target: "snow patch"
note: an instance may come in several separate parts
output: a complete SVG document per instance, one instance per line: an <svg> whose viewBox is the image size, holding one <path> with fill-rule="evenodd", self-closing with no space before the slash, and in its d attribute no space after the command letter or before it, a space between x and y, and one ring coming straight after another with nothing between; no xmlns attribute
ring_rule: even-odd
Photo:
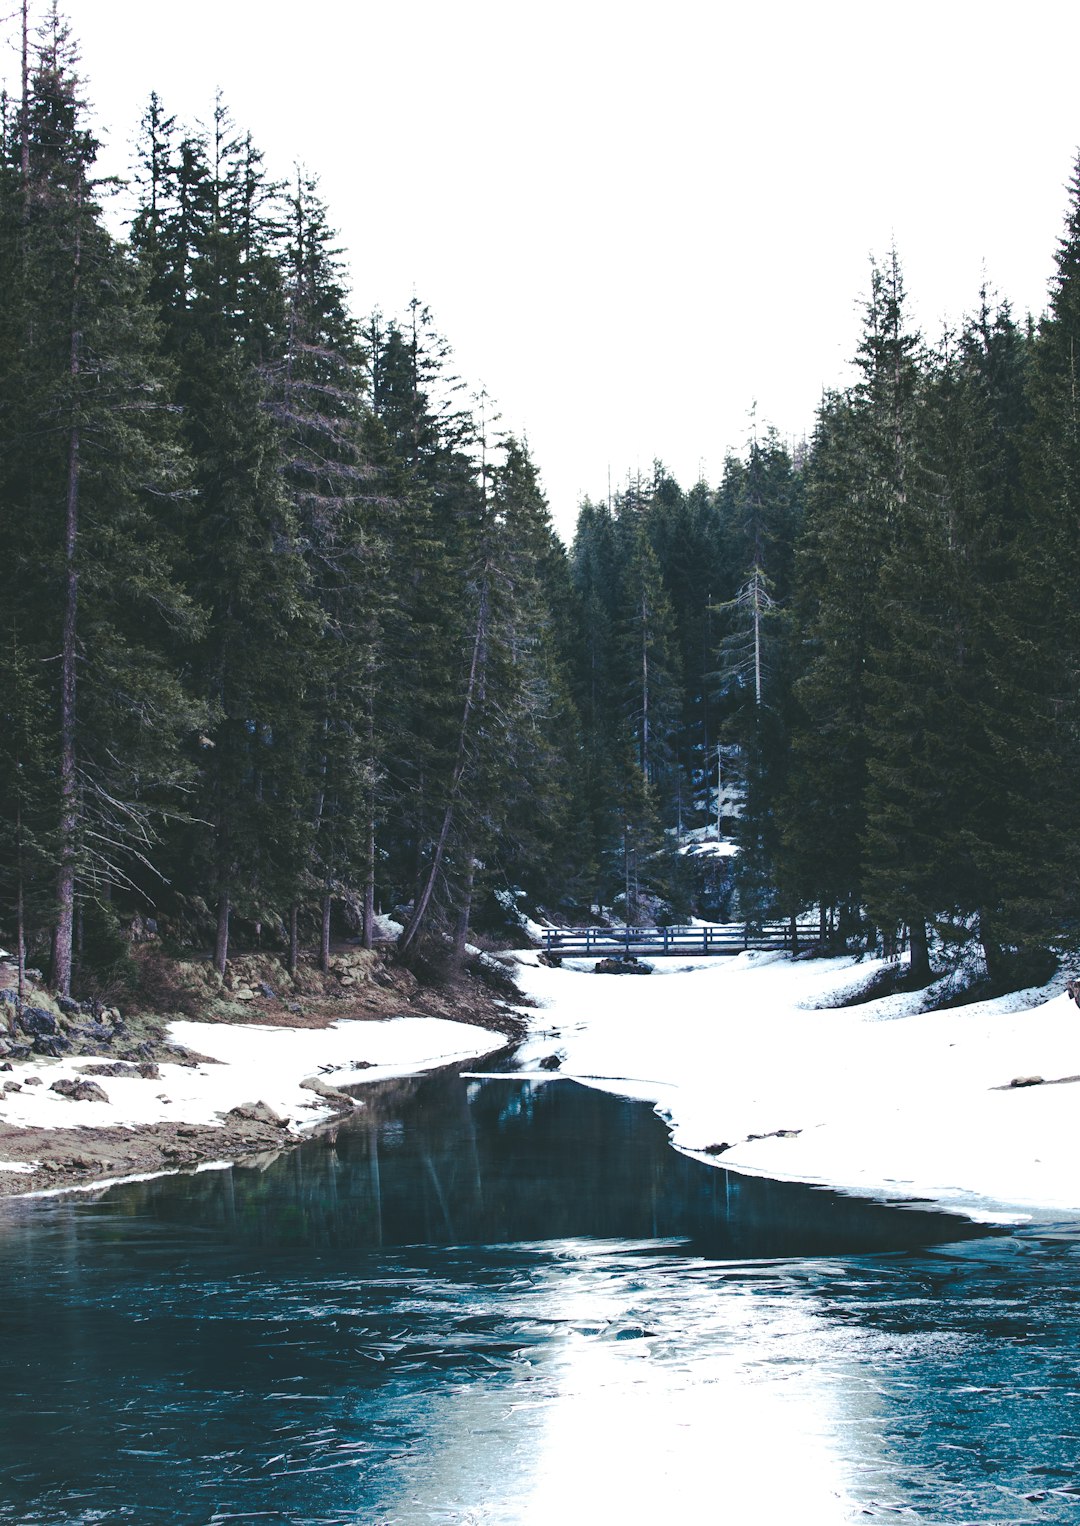
<svg viewBox="0 0 1080 1526"><path fill-rule="evenodd" d="M741 1172L821 1184L863 1195L924 1198L981 1217L1022 1213L1080 1214L1080 1181L1075 1168L1076 1115L1080 1104L1080 1018L1073 1003L1055 987L1018 993L945 1011L921 1011L927 993L904 993L853 1006L837 1006L889 966L883 961L843 958L797 961L782 953L747 952L735 957L655 963L665 982L598 979L575 961L555 970L518 956L518 981L541 1010L527 1013L538 1030L518 1054L524 1068L534 1068L557 1038L561 1072L614 1093L649 1100L670 1123L675 1146ZM1049 1084L1011 1084L1034 1076Z"/></svg>

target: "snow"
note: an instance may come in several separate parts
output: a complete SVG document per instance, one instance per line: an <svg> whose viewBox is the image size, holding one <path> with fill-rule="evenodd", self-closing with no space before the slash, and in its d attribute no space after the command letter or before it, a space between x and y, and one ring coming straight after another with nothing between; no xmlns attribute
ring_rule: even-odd
<svg viewBox="0 0 1080 1526"><path fill-rule="evenodd" d="M681 845L679 851L682 855L697 858L713 857L722 858L728 858L736 856L740 851L738 845L728 840L713 840L693 841Z"/></svg>
<svg viewBox="0 0 1080 1526"><path fill-rule="evenodd" d="M235 1106L261 1101L290 1121L291 1132L298 1133L329 1116L334 1110L300 1083L314 1077L333 1087L391 1078L485 1055L506 1042L498 1035L478 1027L434 1017L404 1016L379 1021L342 1019L324 1030L179 1021L170 1025L169 1038L215 1062L192 1067L162 1062L159 1078L89 1076L107 1093L108 1101L72 1101L50 1089L53 1080L82 1076L94 1059L39 1060L20 1066L21 1091L0 1095L0 1121L23 1127L128 1127L165 1122L220 1125L223 1115ZM25 1084L35 1074L42 1080L38 1087Z"/></svg>
<svg viewBox="0 0 1080 1526"><path fill-rule="evenodd" d="M848 958L794 962L788 954L752 952L731 958L657 960L649 979L595 975L588 960L546 969L530 955L519 956L518 983L543 1009L531 1014L534 1032L519 1057L527 1070L552 1051L562 1056L561 1075L654 1103L680 1149L741 1172L829 1185L840 1190L879 1197L924 1199L982 1218L1080 1215L1080 1176L1075 1167L1076 1112L1080 1099L1080 1013L1066 995L1047 990L1023 992L946 1011L923 1012L918 992L840 1008L884 966ZM1012 1087L1013 1079L1035 1076L1056 1084ZM714 1145L729 1145L721 1154L704 1153Z"/></svg>

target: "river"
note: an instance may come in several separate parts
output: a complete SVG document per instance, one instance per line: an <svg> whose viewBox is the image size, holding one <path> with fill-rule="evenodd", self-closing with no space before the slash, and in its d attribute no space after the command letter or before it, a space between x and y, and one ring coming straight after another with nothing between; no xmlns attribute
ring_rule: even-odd
<svg viewBox="0 0 1080 1526"><path fill-rule="evenodd" d="M469 1081L450 1073L368 1088L356 1117L279 1158L117 1187L97 1196L14 1201L0 1217L0 1522L221 1526L228 1522L382 1526L679 1522L801 1526L859 1521L970 1523L1080 1521L1080 1266L1074 1225L985 1237L958 1218L744 1179L677 1154L651 1109L558 1079Z"/></svg>

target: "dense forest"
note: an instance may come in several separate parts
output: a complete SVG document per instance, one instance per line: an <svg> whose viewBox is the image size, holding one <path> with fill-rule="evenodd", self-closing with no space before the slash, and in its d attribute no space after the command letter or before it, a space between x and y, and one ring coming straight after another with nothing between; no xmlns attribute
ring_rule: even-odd
<svg viewBox="0 0 1080 1526"><path fill-rule="evenodd" d="M560 544L526 442L501 433L492 403L455 378L450 350L420 301L396 318L351 312L331 219L312 177L278 183L219 99L208 130L184 128L151 96L131 180L139 203L122 239L108 224L71 39L55 13L25 48L21 89L4 103L0 150L0 509L4 555L0 663L0 934L70 995L122 960L134 922L224 963L236 945L322 958L343 932L371 940L377 911L396 913L399 957L462 959L471 928L491 927L518 901L566 918L680 919L692 910L749 921L812 915L832 946L911 948L913 972L973 949L996 985L1029 978L1077 941L1079 623L1073 573L1080 551L1080 172L1075 180L1047 316L1021 324L985 290L963 322L932 344L911 329L897 254L873 265L854 385L824 397L811 437L795 451L756 424L718 483L681 487L662 466L581 510L572 547ZM710 830L735 840L740 852L704 877L681 849Z"/></svg>

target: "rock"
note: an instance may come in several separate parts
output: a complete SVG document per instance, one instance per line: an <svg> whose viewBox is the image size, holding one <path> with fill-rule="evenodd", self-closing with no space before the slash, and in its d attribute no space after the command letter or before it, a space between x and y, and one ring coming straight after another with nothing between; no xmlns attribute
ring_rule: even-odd
<svg viewBox="0 0 1080 1526"><path fill-rule="evenodd" d="M96 1022L81 1024L70 1030L72 1036L85 1041L110 1045L116 1036L116 1030L112 1027Z"/></svg>
<svg viewBox="0 0 1080 1526"><path fill-rule="evenodd" d="M62 1079L52 1083L50 1089L74 1101L83 1100L109 1102L108 1094L95 1082L84 1080Z"/></svg>
<svg viewBox="0 0 1080 1526"><path fill-rule="evenodd" d="M19 1092L23 1089L21 1083L13 1080L5 1081L3 1090L5 1094L11 1092Z"/></svg>
<svg viewBox="0 0 1080 1526"><path fill-rule="evenodd" d="M538 963L544 966L554 968L561 968L562 964L562 958L560 955L543 950L538 955Z"/></svg>
<svg viewBox="0 0 1080 1526"><path fill-rule="evenodd" d="M268 1123L281 1128L287 1127L287 1122L262 1100L255 1102L241 1104L231 1109L224 1115L227 1120L248 1121Z"/></svg>
<svg viewBox="0 0 1080 1526"><path fill-rule="evenodd" d="M0 1072L9 1072L13 1070L13 1066L10 1062L5 1060L0 1066Z"/></svg>
<svg viewBox="0 0 1080 1526"><path fill-rule="evenodd" d="M57 1019L54 1014L43 1008L31 1007L24 1007L17 1020L24 1033L34 1037L56 1035L59 1031Z"/></svg>
<svg viewBox="0 0 1080 1526"><path fill-rule="evenodd" d="M650 975L653 971L650 965L642 963L634 956L620 956L605 958L597 962L594 968L594 973L633 974Z"/></svg>
<svg viewBox="0 0 1080 1526"><path fill-rule="evenodd" d="M344 974L339 977L339 984L346 987L356 984L354 975L348 974Z"/></svg>
<svg viewBox="0 0 1080 1526"><path fill-rule="evenodd" d="M57 999L57 1004L63 1014L68 1015L79 1015L82 1009L79 1002L67 997L61 997Z"/></svg>
<svg viewBox="0 0 1080 1526"><path fill-rule="evenodd" d="M353 1098L342 1092L330 1086L319 1077L313 1077L300 1082L301 1088L310 1090L323 1100L330 1103L339 1109L352 1111L357 1104Z"/></svg>
<svg viewBox="0 0 1080 1526"><path fill-rule="evenodd" d="M264 981L260 981L258 987L259 990L266 999L272 1000L276 999L276 993L268 983Z"/></svg>
<svg viewBox="0 0 1080 1526"><path fill-rule="evenodd" d="M242 1002L249 1002L254 1000L255 994L251 988L246 986L241 986L231 993L234 1000Z"/></svg>
<svg viewBox="0 0 1080 1526"><path fill-rule="evenodd" d="M28 1086L35 1086L43 1084L42 1082L42 1078L38 1076L30 1076L25 1078L24 1084Z"/></svg>
<svg viewBox="0 0 1080 1526"><path fill-rule="evenodd" d="M732 1148L731 1144L726 1142L709 1144L703 1148L702 1153L709 1155L719 1155L726 1152Z"/></svg>
<svg viewBox="0 0 1080 1526"><path fill-rule="evenodd" d="M43 1036L35 1038L33 1046L34 1053L44 1057L59 1058L71 1050L70 1040L58 1033L52 1036Z"/></svg>
<svg viewBox="0 0 1080 1526"><path fill-rule="evenodd" d="M285 1005L287 1011L294 1014L300 1014L302 1011L302 1005L298 1002L286 1002Z"/></svg>
<svg viewBox="0 0 1080 1526"><path fill-rule="evenodd" d="M562 1061L559 1055L554 1053L540 1058L539 1067L546 1071L556 1071L560 1069Z"/></svg>
<svg viewBox="0 0 1080 1526"><path fill-rule="evenodd" d="M84 1066L81 1072L83 1076L121 1077L139 1075L139 1069L134 1064L114 1061Z"/></svg>
<svg viewBox="0 0 1080 1526"><path fill-rule="evenodd" d="M365 1070L374 1067L376 1063L364 1060L353 1060L350 1067L353 1070Z"/></svg>
<svg viewBox="0 0 1080 1526"><path fill-rule="evenodd" d="M1044 1084L1045 1078L1039 1075L1031 1075L1017 1077L1011 1080L1009 1084L1011 1088L1019 1088L1035 1086Z"/></svg>

